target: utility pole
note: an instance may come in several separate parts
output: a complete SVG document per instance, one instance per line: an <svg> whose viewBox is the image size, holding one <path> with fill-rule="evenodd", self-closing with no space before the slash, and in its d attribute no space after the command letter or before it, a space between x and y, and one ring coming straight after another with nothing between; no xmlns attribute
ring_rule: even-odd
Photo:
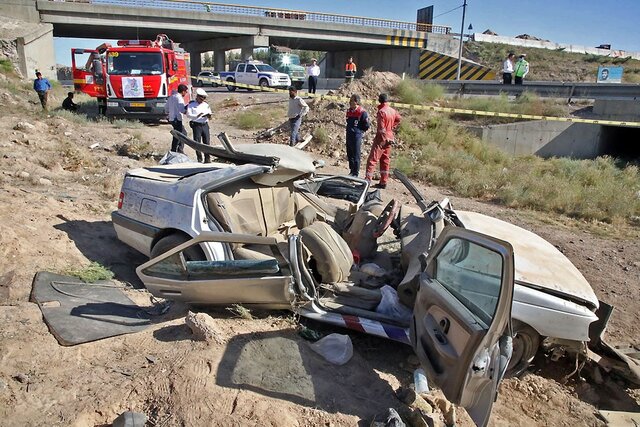
<svg viewBox="0 0 640 427"><path fill-rule="evenodd" d="M467 2L467 0L464 0L463 6L462 21L460 35L459 53L457 71L457 80L460 80L461 71L462 53L463 48L464 26L465 17Z"/></svg>

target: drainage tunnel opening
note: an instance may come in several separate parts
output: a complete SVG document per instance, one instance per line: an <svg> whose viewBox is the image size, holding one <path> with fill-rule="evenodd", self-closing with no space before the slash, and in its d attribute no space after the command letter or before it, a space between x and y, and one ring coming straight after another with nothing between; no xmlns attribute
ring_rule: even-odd
<svg viewBox="0 0 640 427"><path fill-rule="evenodd" d="M640 128L609 126L602 126L600 141L601 154L627 161L640 161Z"/></svg>

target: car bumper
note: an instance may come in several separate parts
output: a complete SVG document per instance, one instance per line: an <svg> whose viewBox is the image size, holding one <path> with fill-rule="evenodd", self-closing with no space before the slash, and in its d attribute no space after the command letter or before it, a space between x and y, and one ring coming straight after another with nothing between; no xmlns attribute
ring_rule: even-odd
<svg viewBox="0 0 640 427"><path fill-rule="evenodd" d="M112 222L117 236L119 240L147 256L150 256L151 247L154 239L161 230L158 228L127 217L114 210L112 213Z"/></svg>
<svg viewBox="0 0 640 427"><path fill-rule="evenodd" d="M159 119L166 118L165 107L167 100L166 98L156 98L152 99L131 100L115 99L107 99L106 106L106 115L113 117L142 118L149 119Z"/></svg>

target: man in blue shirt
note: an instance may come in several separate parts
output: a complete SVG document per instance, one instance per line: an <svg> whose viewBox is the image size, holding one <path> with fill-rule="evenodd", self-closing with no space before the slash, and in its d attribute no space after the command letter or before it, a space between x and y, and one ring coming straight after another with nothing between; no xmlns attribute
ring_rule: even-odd
<svg viewBox="0 0 640 427"><path fill-rule="evenodd" d="M351 96L349 103L349 108L346 113L346 145L348 162L351 176L357 177L359 172L360 165L361 147L362 136L369 128L370 124L367 112L360 106L361 99L359 95L355 94Z"/></svg>
<svg viewBox="0 0 640 427"><path fill-rule="evenodd" d="M52 87L48 79L42 77L42 75L40 72L36 72L36 78L34 81L33 88L37 93L43 108L43 110L47 110L47 106L48 94L49 91Z"/></svg>

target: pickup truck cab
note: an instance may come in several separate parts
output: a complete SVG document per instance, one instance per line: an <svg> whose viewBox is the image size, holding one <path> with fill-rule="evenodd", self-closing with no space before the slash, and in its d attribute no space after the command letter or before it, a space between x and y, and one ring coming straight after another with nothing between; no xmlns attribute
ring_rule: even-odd
<svg viewBox="0 0 640 427"><path fill-rule="evenodd" d="M237 83L264 87L285 88L291 85L290 77L287 74L279 72L269 65L258 61L248 61L237 64L235 71L224 72L220 72L220 77L223 82ZM228 91L235 91L237 87L233 85L227 85Z"/></svg>

